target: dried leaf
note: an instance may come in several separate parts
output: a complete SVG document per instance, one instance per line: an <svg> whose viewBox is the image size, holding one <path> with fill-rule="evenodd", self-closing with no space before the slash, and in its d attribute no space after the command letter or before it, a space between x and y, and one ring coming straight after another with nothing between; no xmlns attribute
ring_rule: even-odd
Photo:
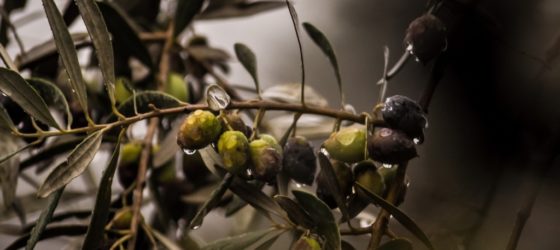
<svg viewBox="0 0 560 250"><path fill-rule="evenodd" d="M97 5L95 0L80 0L75 2L79 9L96 51L97 58L100 65L100 69L103 75L105 81L104 81L110 101L114 106L115 102L114 92L115 90L115 81L114 62L113 49L110 36L104 19Z"/></svg>
<svg viewBox="0 0 560 250"><path fill-rule="evenodd" d="M36 119L50 126L60 129L60 127L51 115L45 102L37 92L36 90L32 88L30 84L25 81L18 73L4 68L0 68L0 91L7 95L25 111Z"/></svg>
<svg viewBox="0 0 560 250"><path fill-rule="evenodd" d="M197 14L201 11L204 1L202 0L179 0L177 6L175 17L175 24L173 34L175 36L179 35L184 29L188 27L191 22L196 14Z"/></svg>
<svg viewBox="0 0 560 250"><path fill-rule="evenodd" d="M89 166L100 146L102 141L104 131L97 131L84 139L69 155L66 161L55 168L48 176L38 191L37 195L44 198L61 187L67 184L82 173Z"/></svg>
<svg viewBox="0 0 560 250"><path fill-rule="evenodd" d="M30 250L34 248L36 244L39 240L42 234L50 220L57 206L61 196L64 190L64 186L57 191L49 196L49 200L47 205L45 209L41 213L37 222L30 233L29 239L27 242L26 249Z"/></svg>
<svg viewBox="0 0 560 250"><path fill-rule="evenodd" d="M61 14L53 0L42 0L46 15L53 34L54 39L61 59L63 64L70 79L71 85L82 108L87 114L88 108L86 84L83 78L76 50L72 39Z"/></svg>
<svg viewBox="0 0 560 250"><path fill-rule="evenodd" d="M371 203L377 204L390 213L393 217L426 245L430 249L434 249L432 244L427 236L411 218L399 209L385 200L381 197L371 192L366 188L359 183L355 183L355 187L359 188L367 197Z"/></svg>
<svg viewBox="0 0 560 250"><path fill-rule="evenodd" d="M83 249L99 249L103 241L104 228L108 219L111 200L113 178L116 170L120 151L120 143L125 130L121 130L117 143L115 144L115 148L110 159L109 163L103 173L99 185L94 208L83 244Z"/></svg>
<svg viewBox="0 0 560 250"><path fill-rule="evenodd" d="M315 196L309 193L301 191L294 190L292 192L298 202L306 212L310 215L314 222L316 226L317 233L323 237L325 241L323 248L327 250L341 250L341 239L337 224L336 225L335 219L328 206Z"/></svg>
<svg viewBox="0 0 560 250"><path fill-rule="evenodd" d="M261 96L260 95L261 92L257 74L256 56L255 55L250 48L245 45L241 43L235 43L234 48L235 52L238 59L251 76L252 77L255 84L257 95Z"/></svg>
<svg viewBox="0 0 560 250"><path fill-rule="evenodd" d="M328 58L334 70L338 85L341 101L341 106L344 106L345 101L342 88L342 84L340 72L336 56L330 42L327 38L321 31L311 24L306 22L307 23L303 23L303 26L309 36Z"/></svg>

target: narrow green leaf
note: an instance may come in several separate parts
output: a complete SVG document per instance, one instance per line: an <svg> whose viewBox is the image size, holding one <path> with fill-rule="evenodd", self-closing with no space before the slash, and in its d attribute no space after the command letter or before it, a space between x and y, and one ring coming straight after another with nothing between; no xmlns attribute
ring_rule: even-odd
<svg viewBox="0 0 560 250"><path fill-rule="evenodd" d="M359 183L355 183L355 187L359 188L364 193L371 203L377 204L390 213L393 217L426 245L430 249L434 249L432 244L427 236L414 221L398 208L391 204L381 197L371 192L366 188Z"/></svg>
<svg viewBox="0 0 560 250"><path fill-rule="evenodd" d="M202 225L204 218L219 202L231 184L234 176L230 173L226 174L219 187L216 188L211 194L208 200L204 203L195 216L191 221L189 228L196 229Z"/></svg>
<svg viewBox="0 0 560 250"><path fill-rule="evenodd" d="M49 160L61 154L69 151L76 147L84 138L82 137L78 137L72 136L68 137L64 136L65 137L60 137L54 142L43 148L38 152L21 161L20 167L22 171L33 165L45 160Z"/></svg>
<svg viewBox="0 0 560 250"><path fill-rule="evenodd" d="M18 71L17 67L14 63L4 46L1 43L0 46L0 57L8 69L15 71Z"/></svg>
<svg viewBox="0 0 560 250"><path fill-rule="evenodd" d="M272 213L282 218L286 218L285 212L282 209L274 200L265 194L259 189L255 188L255 186L247 183L239 178L235 178L230 186L230 190L252 206L261 211L267 213Z"/></svg>
<svg viewBox="0 0 560 250"><path fill-rule="evenodd" d="M18 55L15 60L19 66L21 70L26 69L31 69L37 66L58 55L57 52L56 43L53 39L37 45L26 51L25 55ZM81 33L72 33L71 36L73 43L76 48L80 48L91 45L88 34L80 32Z"/></svg>
<svg viewBox="0 0 560 250"><path fill-rule="evenodd" d="M298 202L306 212L310 215L314 222L317 226L316 232L320 235L325 239L324 245L324 249L329 250L341 250L341 239L337 224L336 225L335 219L328 206L315 196L309 193L297 190L293 190L292 192Z"/></svg>
<svg viewBox="0 0 560 250"><path fill-rule="evenodd" d="M378 250L413 250L413 246L411 242L407 239L403 238L397 238L389 241L379 247Z"/></svg>
<svg viewBox="0 0 560 250"><path fill-rule="evenodd" d="M9 130L13 131L17 131L17 129L10 117L6 109L1 105L0 106L0 128L8 129Z"/></svg>
<svg viewBox="0 0 560 250"><path fill-rule="evenodd" d="M54 39L62 62L70 79L71 85L82 108L87 116L88 106L87 99L86 84L83 78L76 50L72 39L61 14L53 0L42 0L46 15L53 34Z"/></svg>
<svg viewBox="0 0 560 250"><path fill-rule="evenodd" d="M91 39L96 50L96 54L100 65L100 69L104 78L104 82L112 105L116 104L114 95L115 87L115 81L114 62L113 49L110 36L104 19L97 5L95 0L79 0L74 3L76 3L82 16L82 18L89 33Z"/></svg>
<svg viewBox="0 0 560 250"><path fill-rule="evenodd" d="M322 51L328 58L334 70L338 85L340 95L341 103L342 108L345 103L344 96L342 88L342 84L340 71L336 56L330 42L324 34L316 27L309 23L306 22L302 24L304 28L307 33L314 42Z"/></svg>
<svg viewBox="0 0 560 250"><path fill-rule="evenodd" d="M66 161L55 168L47 177L45 181L39 189L37 195L44 198L59 188L67 184L82 173L87 167L93 159L101 144L104 131L97 131L84 139L69 155Z"/></svg>
<svg viewBox="0 0 560 250"><path fill-rule="evenodd" d="M60 129L60 128L49 111L45 102L37 92L36 90L32 88L30 84L25 81L18 73L4 68L0 68L0 91L7 95L24 110L34 118L50 126Z"/></svg>
<svg viewBox="0 0 560 250"><path fill-rule="evenodd" d="M287 214L291 221L298 225L311 230L314 226L314 222L309 214L297 203L291 199L286 196L281 195L277 195L273 198Z"/></svg>
<svg viewBox="0 0 560 250"><path fill-rule="evenodd" d="M33 228L30 234L29 240L27 241L26 250L30 250L34 248L37 243L50 220L58 204L60 198L64 190L64 186L57 191L49 195L49 200L46 208L42 211L38 220L36 224Z"/></svg>
<svg viewBox="0 0 560 250"><path fill-rule="evenodd" d="M301 39L299 24L299 19L296 11L291 1L287 0L285 0L285 2L288 8L291 18L295 32L299 50L300 61L301 71L301 91L300 95L301 99L301 104L305 106L305 83L306 85L305 78L305 66L302 46Z"/></svg>
<svg viewBox="0 0 560 250"><path fill-rule="evenodd" d="M228 18L243 17L251 16L257 14L267 11L276 9L282 7L284 7L284 3L277 1L264 1L210 1L208 7L196 18L202 20L207 20Z"/></svg>
<svg viewBox="0 0 560 250"><path fill-rule="evenodd" d="M250 232L239 235L218 240L210 243L202 247L201 250L235 250L246 249L260 240L264 237L271 233L276 232L276 233L283 232L278 229L274 228L271 228L258 231Z"/></svg>
<svg viewBox="0 0 560 250"><path fill-rule="evenodd" d="M83 225L61 225L59 226L52 226L44 230L39 240L54 238L62 236L78 236L83 234L87 231L87 226ZM16 250L26 246L26 243L31 236L28 234L17 239L4 249L7 250Z"/></svg>
<svg viewBox="0 0 560 250"><path fill-rule="evenodd" d="M67 101L63 93L58 86L49 81L45 79L39 78L30 78L26 80L38 93L44 99L46 104L55 108L62 113L66 113L67 119L68 119L67 124L72 124L73 117L71 112Z"/></svg>
<svg viewBox="0 0 560 250"><path fill-rule="evenodd" d="M18 138L13 135L8 131L0 128L0 154L2 154L4 159L0 164L0 187L2 191L2 195L3 199L4 207L9 208L14 200L16 192L17 182L18 178L19 160L20 159L12 157L18 152L18 144L17 142Z"/></svg>
<svg viewBox="0 0 560 250"><path fill-rule="evenodd" d="M332 194L342 214L345 221L349 218L349 214L346 199L343 195L340 189L340 184L338 183L338 179L331 163L327 156L324 153L320 152L318 154L319 164L321 168L321 172L325 178L324 179L326 182L329 193Z"/></svg>
<svg viewBox="0 0 560 250"><path fill-rule="evenodd" d="M120 150L120 142L126 130L122 129L119 136L110 160L106 168L103 172L99 185L99 189L98 189L93 213L91 217L90 222L82 247L84 249L99 249L103 240L103 234L105 225L108 219L111 200L112 186L114 176L117 166Z"/></svg>
<svg viewBox="0 0 560 250"><path fill-rule="evenodd" d="M107 27L112 36L112 39L114 50L125 55L129 55L133 56L143 63L147 67L153 70L154 66L149 52L144 44L140 39L136 30L134 29L134 25L131 20L124 11L120 10L116 5L107 1L102 2L96 2L99 8L107 25Z"/></svg>
<svg viewBox="0 0 560 250"><path fill-rule="evenodd" d="M235 45L234 43L234 48L236 55L238 59L244 67L249 73L253 79L255 84L257 94L260 98L261 91L260 90L260 85L258 80L256 60L256 56L255 55L250 48L245 45L241 43L236 43Z"/></svg>
<svg viewBox="0 0 560 250"><path fill-rule="evenodd" d="M178 0L177 8L175 15L175 24L173 34L175 37L181 33L184 29L188 27L191 22L196 14L197 14L201 11L204 1L202 0Z"/></svg>

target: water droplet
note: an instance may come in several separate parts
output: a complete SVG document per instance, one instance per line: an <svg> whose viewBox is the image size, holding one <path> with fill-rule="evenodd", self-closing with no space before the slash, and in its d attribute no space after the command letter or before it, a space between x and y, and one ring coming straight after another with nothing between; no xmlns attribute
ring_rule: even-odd
<svg viewBox="0 0 560 250"><path fill-rule="evenodd" d="M296 187L298 188L302 188L306 187L306 185L301 183L295 182Z"/></svg>
<svg viewBox="0 0 560 250"><path fill-rule="evenodd" d="M206 91L206 97L207 103L210 109L214 111L218 111L224 109L230 104L231 100L230 96L226 93L226 91L217 85L210 85Z"/></svg>
<svg viewBox="0 0 560 250"><path fill-rule="evenodd" d="M7 97L7 94L3 93L5 92L0 92L1 95L5 97Z"/></svg>
<svg viewBox="0 0 560 250"><path fill-rule="evenodd" d="M411 54L413 54L412 50L413 52L413 45L412 44L408 44L407 49L406 47L406 51L407 51Z"/></svg>
<svg viewBox="0 0 560 250"><path fill-rule="evenodd" d="M381 165L385 168L391 168L394 166L391 164L387 164L385 163Z"/></svg>
<svg viewBox="0 0 560 250"><path fill-rule="evenodd" d="M373 222L372 220L368 219L367 219L363 218L365 219L360 219L359 222L360 227L366 227L370 226Z"/></svg>
<svg viewBox="0 0 560 250"><path fill-rule="evenodd" d="M196 225L191 227L192 230L196 230L200 228L200 225Z"/></svg>
<svg viewBox="0 0 560 250"><path fill-rule="evenodd" d="M253 177L253 173L251 169L247 169L246 172L247 176L251 177L252 175Z"/></svg>
<svg viewBox="0 0 560 250"><path fill-rule="evenodd" d="M420 60L417 56L415 59L415 62L420 62Z"/></svg>
<svg viewBox="0 0 560 250"><path fill-rule="evenodd" d="M183 152L188 155L192 155L196 153L196 150L188 149L183 149Z"/></svg>
<svg viewBox="0 0 560 250"><path fill-rule="evenodd" d="M420 139L418 138L413 138L413 139L414 144L419 144L420 143Z"/></svg>

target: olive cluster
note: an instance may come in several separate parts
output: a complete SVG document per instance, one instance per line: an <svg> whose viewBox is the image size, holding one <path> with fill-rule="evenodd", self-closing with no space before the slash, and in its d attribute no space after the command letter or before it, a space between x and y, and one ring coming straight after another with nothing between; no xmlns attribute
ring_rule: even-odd
<svg viewBox="0 0 560 250"><path fill-rule="evenodd" d="M273 136L266 134L260 134L251 140L249 140L252 129L245 125L237 113L230 113L224 116L221 120L209 111L197 110L184 119L177 137L177 142L180 147L186 150L197 150L215 143L218 152L222 159L224 168L231 173L239 176L253 178L271 184L276 183L276 176L282 171L297 182L312 185L316 168L316 161L311 144L304 137L294 137L289 139L283 148ZM227 125L223 122L227 120Z"/></svg>

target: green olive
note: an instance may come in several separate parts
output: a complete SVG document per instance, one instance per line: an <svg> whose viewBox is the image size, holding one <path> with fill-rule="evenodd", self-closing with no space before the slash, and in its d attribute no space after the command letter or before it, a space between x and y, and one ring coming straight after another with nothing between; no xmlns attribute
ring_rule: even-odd
<svg viewBox="0 0 560 250"><path fill-rule="evenodd" d="M364 187L371 192L381 196L383 195L385 188L385 183L382 175L378 172L376 167L371 160L366 160L358 163L354 168L354 174L356 182L360 184Z"/></svg>
<svg viewBox="0 0 560 250"><path fill-rule="evenodd" d="M186 117L182 124L178 133L177 140L178 145L183 149L194 150L200 149L205 147L217 139L221 132L221 126L220 122L215 115L208 111L198 110Z"/></svg>
<svg viewBox="0 0 560 250"><path fill-rule="evenodd" d="M281 171L282 165L282 155L279 151L276 145L272 144L266 139L258 139L250 142L250 153L252 162L252 166L253 174L256 179L264 181L268 183L274 183L276 175Z"/></svg>
<svg viewBox="0 0 560 250"><path fill-rule="evenodd" d="M122 103L132 96L132 92L129 89L126 84L127 79L121 77L116 80L115 87L115 99L117 103Z"/></svg>
<svg viewBox="0 0 560 250"><path fill-rule="evenodd" d="M295 242L294 242L290 249L293 250L320 250L322 249L320 243L314 237L310 236L303 235Z"/></svg>
<svg viewBox="0 0 560 250"><path fill-rule="evenodd" d="M175 73L171 73L168 75L167 82L165 88L165 92L173 96L179 100L185 102L189 102L189 94L188 85L183 76L179 74Z"/></svg>
<svg viewBox="0 0 560 250"><path fill-rule="evenodd" d="M246 165L247 167L248 155L249 143L246 137L242 132L236 131L225 131L220 137L218 141L218 151L223 160L224 166L230 172L238 174L245 170Z"/></svg>
<svg viewBox="0 0 560 250"><path fill-rule="evenodd" d="M364 127L346 127L337 132L331 134L329 138L324 142L323 146L328 152L331 158L345 162L352 163L364 160L364 149L366 145L366 131Z"/></svg>

